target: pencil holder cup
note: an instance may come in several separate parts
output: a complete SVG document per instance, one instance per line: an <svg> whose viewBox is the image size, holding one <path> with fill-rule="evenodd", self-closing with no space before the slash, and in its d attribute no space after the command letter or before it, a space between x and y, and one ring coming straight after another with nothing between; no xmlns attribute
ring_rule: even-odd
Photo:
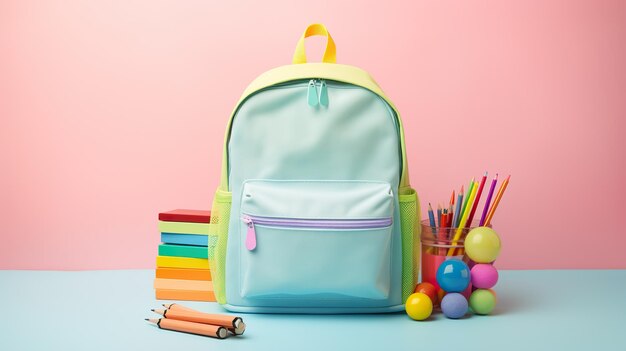
<svg viewBox="0 0 626 351"><path fill-rule="evenodd" d="M421 222L422 229L421 234L421 281L432 283L438 290L439 288L436 277L437 270L443 261L450 259L455 259L468 261L468 259L464 254L464 239L471 230L478 226L478 222L473 222L472 226L463 228L462 229L445 227L431 227L428 219ZM463 293L468 299L471 292L471 284Z"/></svg>

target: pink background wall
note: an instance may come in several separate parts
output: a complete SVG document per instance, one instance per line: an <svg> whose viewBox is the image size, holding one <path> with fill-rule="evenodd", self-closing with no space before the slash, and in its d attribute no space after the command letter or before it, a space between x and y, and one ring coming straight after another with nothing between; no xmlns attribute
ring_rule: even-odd
<svg viewBox="0 0 626 351"><path fill-rule="evenodd" d="M398 106L406 127L411 179L424 204L446 201L452 190L487 171L512 175L512 181L493 223L505 242L500 268L626 268L624 220L626 127L626 1L304 1L166 1L6 1L0 1L0 221L0 269L96 269L153 267L158 241L157 212L177 208L208 208L218 179L223 133L230 112L243 89L258 73L289 62L298 37L309 22L325 22L338 43L338 61L368 69ZM320 40L311 40L308 52L319 56Z"/></svg>

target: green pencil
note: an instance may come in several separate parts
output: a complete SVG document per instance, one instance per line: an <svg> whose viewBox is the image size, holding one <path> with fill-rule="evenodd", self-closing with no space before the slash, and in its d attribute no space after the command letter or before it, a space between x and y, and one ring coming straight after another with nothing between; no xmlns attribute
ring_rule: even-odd
<svg viewBox="0 0 626 351"><path fill-rule="evenodd" d="M469 194L470 195L474 186L475 186L475 179L473 178L470 182L467 193L468 196L465 199L462 207L460 215L459 213L459 217L460 219L461 215L465 213L465 210L468 205L470 198ZM470 207L473 204L469 204Z"/></svg>

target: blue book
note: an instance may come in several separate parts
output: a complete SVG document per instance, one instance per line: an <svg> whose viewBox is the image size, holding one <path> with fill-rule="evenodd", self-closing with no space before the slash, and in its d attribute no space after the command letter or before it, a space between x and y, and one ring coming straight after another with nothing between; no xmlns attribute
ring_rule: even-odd
<svg viewBox="0 0 626 351"><path fill-rule="evenodd" d="M169 233L161 233L161 241L166 244L192 245L199 246L208 246L208 235L185 234Z"/></svg>

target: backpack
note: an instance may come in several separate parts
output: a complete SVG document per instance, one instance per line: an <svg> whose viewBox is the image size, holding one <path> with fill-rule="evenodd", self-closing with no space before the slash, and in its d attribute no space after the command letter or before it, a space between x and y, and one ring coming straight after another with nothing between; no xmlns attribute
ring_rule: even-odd
<svg viewBox="0 0 626 351"><path fill-rule="evenodd" d="M260 313L376 313L401 311L417 280L420 226L417 193L410 187L403 131L399 113L380 88L366 72L353 66L336 64L336 47L323 24L313 24L307 28L297 44L292 64L273 69L259 76L246 89L236 105L226 129L220 184L213 200L209 240L209 260L216 300L229 311ZM327 42L322 63L307 63L304 45L305 38L314 35L326 36Z"/></svg>

